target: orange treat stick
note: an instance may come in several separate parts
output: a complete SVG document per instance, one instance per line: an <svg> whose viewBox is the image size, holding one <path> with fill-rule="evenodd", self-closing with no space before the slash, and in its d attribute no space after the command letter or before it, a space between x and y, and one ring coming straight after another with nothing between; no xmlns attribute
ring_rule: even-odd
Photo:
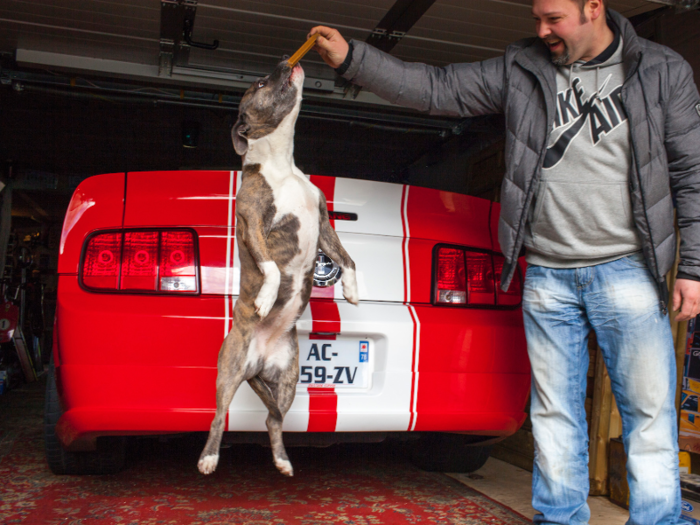
<svg viewBox="0 0 700 525"><path fill-rule="evenodd" d="M309 50L314 46L317 39L320 33L315 33L296 51L288 61L289 67L294 67Z"/></svg>

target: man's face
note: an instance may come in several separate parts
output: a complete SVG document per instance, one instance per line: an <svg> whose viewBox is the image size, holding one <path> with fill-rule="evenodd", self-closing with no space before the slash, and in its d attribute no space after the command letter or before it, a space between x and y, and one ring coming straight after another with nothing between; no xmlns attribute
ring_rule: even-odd
<svg viewBox="0 0 700 525"><path fill-rule="evenodd" d="M537 34L549 48L554 65L568 65L582 58L590 46L593 33L593 28L590 18L587 14L589 3L587 2L582 14L578 2L571 0L533 0L533 16L536 22L536 28Z"/></svg>

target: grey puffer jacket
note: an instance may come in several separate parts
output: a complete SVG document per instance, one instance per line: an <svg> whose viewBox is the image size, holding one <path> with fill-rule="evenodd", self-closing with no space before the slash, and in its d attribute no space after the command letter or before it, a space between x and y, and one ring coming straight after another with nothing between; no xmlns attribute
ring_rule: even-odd
<svg viewBox="0 0 700 525"><path fill-rule="evenodd" d="M466 117L497 113L506 114L506 171L502 186L499 241L506 260L500 285L506 290L514 274L524 238L525 224L540 174L556 110L556 71L547 48L538 38L530 38L508 46L504 56L475 63L455 64L442 68L416 63L405 63L362 42L352 41L353 53L345 78L394 103L439 115ZM620 28L624 42L623 57L626 75L621 97L630 122L633 161L629 184L635 223L640 236L647 265L658 282L664 309L668 298L665 276L675 261L676 245L671 187L675 193L681 237L679 276L700 281L700 99L691 68L682 57L668 48L638 37L629 21L614 11L608 9L608 19Z"/></svg>

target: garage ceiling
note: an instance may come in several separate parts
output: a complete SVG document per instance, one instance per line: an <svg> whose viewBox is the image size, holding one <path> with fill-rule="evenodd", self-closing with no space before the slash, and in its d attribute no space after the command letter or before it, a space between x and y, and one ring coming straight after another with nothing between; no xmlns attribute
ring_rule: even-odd
<svg viewBox="0 0 700 525"><path fill-rule="evenodd" d="M376 30L389 10L417 4L428 10L394 47L393 54L401 59L443 65L454 62L470 62L500 55L509 43L534 34L530 0L325 0L254 1L250 0L4 0L0 6L0 22L4 28L0 36L0 52L16 53L20 65L107 73L126 78L158 78L162 81L236 87L250 84L236 82L236 75L266 75L283 54L290 55L304 42L309 29L317 23L335 27L348 38L365 40ZM191 47L185 69L176 67L172 77L160 70L163 39L174 39L176 32L160 23L178 9L194 18L192 40L204 43L220 42L218 49L211 51ZM647 0L609 0L610 6L629 17L660 6ZM311 52L302 62L309 77L333 81L336 75Z"/></svg>
<svg viewBox="0 0 700 525"><path fill-rule="evenodd" d="M274 0L1 0L0 5L0 81L0 161L12 160L16 173L34 174L35 180L56 182L27 186L13 213L37 217L62 217L67 197L79 179L100 172L195 168L238 168L240 161L231 148L228 129L236 115L238 100L253 78L268 74L284 54L292 54L305 40L308 30L317 23L335 27L348 39L383 41L398 58L438 65L484 59L500 55L509 43L534 34L530 0ZM396 181L406 180L406 169L442 156L447 141L452 151L483 147L499 136L498 120L462 121L431 117L389 105L368 92L352 92L312 51L301 61L307 76L304 107L297 128L295 157L305 172ZM659 4L644 0L609 0L609 6L629 17L658 8ZM188 121L199 124L199 148L182 148L181 129ZM197 43L220 42L216 51L187 46L180 23L193 19L191 40ZM385 27L380 26L395 17L415 23Z"/></svg>

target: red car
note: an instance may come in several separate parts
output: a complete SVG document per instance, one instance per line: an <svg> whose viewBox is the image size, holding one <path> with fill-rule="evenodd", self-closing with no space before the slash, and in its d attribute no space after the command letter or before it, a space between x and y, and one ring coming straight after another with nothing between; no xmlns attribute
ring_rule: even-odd
<svg viewBox="0 0 700 525"><path fill-rule="evenodd" d="M522 276L519 271L507 294L497 288L503 261L497 241L498 204L470 196L411 186L332 177L310 176L326 196L334 228L356 264L361 306L352 306L342 298L338 267L325 254L319 253L311 302L299 322L300 374L296 397L283 425L287 444L318 444L398 438L412 444L413 458L422 468L455 471L473 471L485 462L492 443L514 433L522 422L531 380L520 309ZM126 436L207 432L214 416L218 349L232 325L232 307L239 290L240 270L235 239L235 205L241 174L231 170L101 174L86 180L76 189L67 211L60 244L58 293L51 372L47 388L46 435L48 464L55 473L115 472L123 465ZM267 410L245 382L230 405L226 438L231 441L267 440L265 421Z"/></svg>

